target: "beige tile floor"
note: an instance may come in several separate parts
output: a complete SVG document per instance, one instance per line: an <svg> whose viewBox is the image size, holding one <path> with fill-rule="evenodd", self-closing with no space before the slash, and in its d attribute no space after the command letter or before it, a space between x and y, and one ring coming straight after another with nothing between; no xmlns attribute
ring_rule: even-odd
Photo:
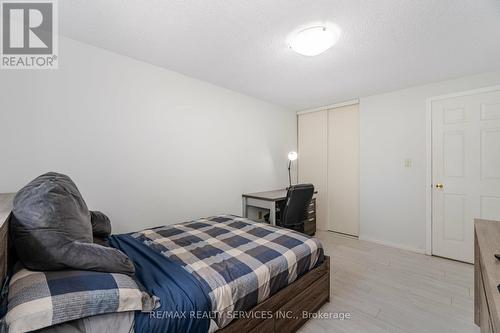
<svg viewBox="0 0 500 333"><path fill-rule="evenodd" d="M325 312L348 312L352 315L350 320L326 319L312 319L301 329L302 333L338 332L343 333L359 332L366 333L376 332L433 333L460 332L477 333L479 329L473 322L473 266L467 264L397 249L324 231L316 233L325 248L325 253L331 257L331 301L319 310Z"/></svg>

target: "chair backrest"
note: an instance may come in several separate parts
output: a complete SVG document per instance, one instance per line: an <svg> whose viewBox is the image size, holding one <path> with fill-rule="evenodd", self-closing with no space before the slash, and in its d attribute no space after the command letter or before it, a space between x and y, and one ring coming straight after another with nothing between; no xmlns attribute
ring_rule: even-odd
<svg viewBox="0 0 500 333"><path fill-rule="evenodd" d="M294 185L288 188L286 202L285 206L281 214L282 226L290 226L299 225L303 223L307 216L308 207L311 201L314 191L314 186L311 184L297 184L299 185Z"/></svg>

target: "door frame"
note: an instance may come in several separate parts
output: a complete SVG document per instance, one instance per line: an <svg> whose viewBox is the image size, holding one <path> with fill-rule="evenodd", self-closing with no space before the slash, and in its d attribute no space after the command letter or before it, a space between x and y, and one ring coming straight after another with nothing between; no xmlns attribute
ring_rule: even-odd
<svg viewBox="0 0 500 333"><path fill-rule="evenodd" d="M357 99L354 99L342 102L324 106L319 107L311 109L308 109L296 112L297 116L303 114L305 114L320 111L328 110L334 108L345 106L353 105L356 104L360 104L360 102L359 98L355 98Z"/></svg>
<svg viewBox="0 0 500 333"><path fill-rule="evenodd" d="M433 199L432 158L432 102L439 100L457 97L480 94L495 91L500 91L500 85L494 85L496 86L491 86L442 95L427 98L426 103L426 143L427 147L426 152L427 157L426 166L426 211L426 248L425 253L428 255L432 255L432 229L433 217L432 213Z"/></svg>

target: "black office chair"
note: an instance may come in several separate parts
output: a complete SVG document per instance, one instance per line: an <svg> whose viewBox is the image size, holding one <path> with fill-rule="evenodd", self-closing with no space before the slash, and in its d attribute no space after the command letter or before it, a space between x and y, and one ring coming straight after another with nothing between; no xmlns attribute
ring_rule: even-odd
<svg viewBox="0 0 500 333"><path fill-rule="evenodd" d="M292 229L300 232L304 232L304 222L307 217L308 207L312 199L314 191L314 186L311 184L297 184L299 185L294 185L288 188L286 200L284 206L280 210L280 219L276 223L280 226Z"/></svg>

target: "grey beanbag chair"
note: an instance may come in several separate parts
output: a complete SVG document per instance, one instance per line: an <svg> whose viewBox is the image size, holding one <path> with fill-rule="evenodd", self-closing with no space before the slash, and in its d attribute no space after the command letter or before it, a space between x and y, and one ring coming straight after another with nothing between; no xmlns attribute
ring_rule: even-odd
<svg viewBox="0 0 500 333"><path fill-rule="evenodd" d="M28 269L35 270L47 270L74 269L121 273L132 275L134 271L134 266L130 259L119 250L98 245L93 243L92 225L88 208L76 186L68 176L51 172L40 176L32 181L18 192L14 198L13 217L10 225L12 240L19 258Z"/></svg>

